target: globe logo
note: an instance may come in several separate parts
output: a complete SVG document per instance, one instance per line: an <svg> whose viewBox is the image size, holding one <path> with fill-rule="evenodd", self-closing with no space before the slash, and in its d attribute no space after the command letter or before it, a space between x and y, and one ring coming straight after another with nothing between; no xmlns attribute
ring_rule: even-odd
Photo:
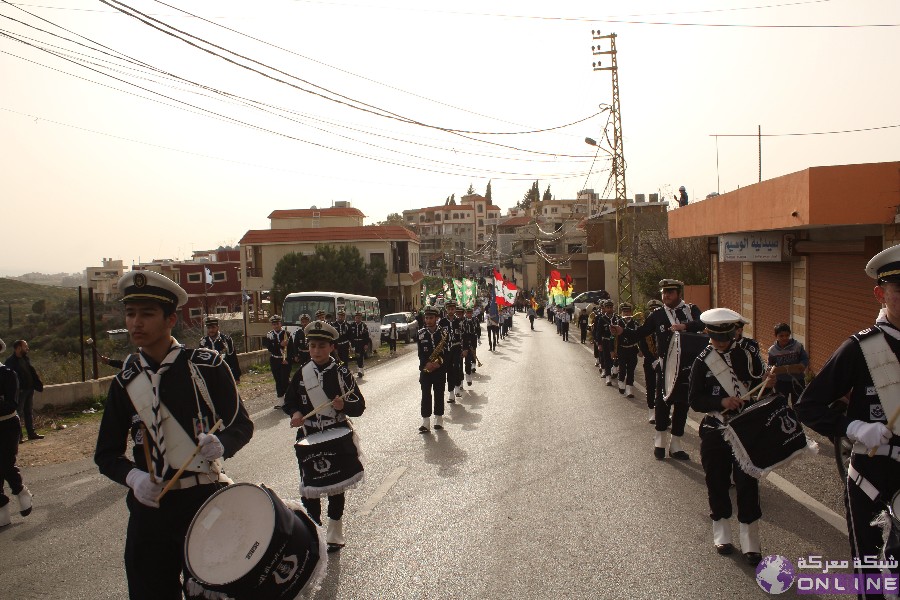
<svg viewBox="0 0 900 600"><path fill-rule="evenodd" d="M782 593L791 588L795 578L795 568L791 561L786 557L779 555L767 555L759 564L756 569L756 580L759 586L766 592L773 595Z"/></svg>

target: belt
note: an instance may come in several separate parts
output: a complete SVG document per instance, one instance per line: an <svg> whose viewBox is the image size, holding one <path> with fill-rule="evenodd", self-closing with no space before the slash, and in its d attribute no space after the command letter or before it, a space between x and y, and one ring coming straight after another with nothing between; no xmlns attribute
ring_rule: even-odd
<svg viewBox="0 0 900 600"><path fill-rule="evenodd" d="M218 483L225 483L230 485L235 482L221 472L216 475L200 473L195 473L191 475L184 475L180 478L172 485L171 490L181 490L190 488L199 485L210 485Z"/></svg>
<svg viewBox="0 0 900 600"><path fill-rule="evenodd" d="M887 456L899 461L900 461L900 446L887 444L874 448L873 456ZM863 444L859 442L855 442L852 448L852 452L855 454L865 454L867 455L873 450L868 448Z"/></svg>
<svg viewBox="0 0 900 600"><path fill-rule="evenodd" d="M877 499L880 493L876 487L859 473L851 463L848 468L848 479L857 485L861 491L863 491L873 502Z"/></svg>
<svg viewBox="0 0 900 600"><path fill-rule="evenodd" d="M630 345L620 345L619 348L633 348L637 346L637 344L634 344Z"/></svg>
<svg viewBox="0 0 900 600"><path fill-rule="evenodd" d="M271 358L280 359L284 358L283 356L279 354L280 355L271 354L270 352L270 356Z"/></svg>
<svg viewBox="0 0 900 600"><path fill-rule="evenodd" d="M18 416L16 412L7 415L1 416L0 417L0 422L11 419Z"/></svg>

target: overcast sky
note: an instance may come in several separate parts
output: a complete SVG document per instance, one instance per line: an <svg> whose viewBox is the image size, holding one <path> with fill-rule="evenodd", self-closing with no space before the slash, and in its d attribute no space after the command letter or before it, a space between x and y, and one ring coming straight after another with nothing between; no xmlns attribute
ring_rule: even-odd
<svg viewBox="0 0 900 600"><path fill-rule="evenodd" d="M611 73L592 71L592 29L616 33L628 195L687 188L692 201L754 183L759 178L757 137L712 137L721 134L779 134L869 130L853 133L762 138L762 175L764 180L812 166L900 160L900 3L893 0L761 0L506 2L487 0L453 2L258 0L254 2L128 0L127 4L86 0L0 1L0 149L3 247L0 276L31 272L78 272L108 256L130 263L158 258L187 258L193 251L236 243L248 229L268 228L271 210L328 206L344 199L367 214L368 225L404 209L441 204L451 194L461 197L471 184L481 194L491 180L494 203L505 211L519 200L536 179L557 198L574 198L580 189L607 187L609 160L583 141L586 135L601 141L611 99ZM125 14L142 11L157 29Z"/></svg>

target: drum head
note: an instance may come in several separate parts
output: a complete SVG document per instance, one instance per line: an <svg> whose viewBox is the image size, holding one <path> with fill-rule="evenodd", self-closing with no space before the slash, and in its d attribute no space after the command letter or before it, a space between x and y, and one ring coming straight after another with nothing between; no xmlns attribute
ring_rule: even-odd
<svg viewBox="0 0 900 600"><path fill-rule="evenodd" d="M195 516L188 530L185 549L186 559L190 570L198 580L209 584L220 585L231 583L246 575L258 562L270 544L275 528L275 512L271 499L263 489L249 483L237 483L221 489L208 499Z"/></svg>
<svg viewBox="0 0 900 600"><path fill-rule="evenodd" d="M343 436L352 434L352 432L349 428L343 427L337 427L323 431L314 433L307 436L300 440L296 445L314 445L335 439Z"/></svg>

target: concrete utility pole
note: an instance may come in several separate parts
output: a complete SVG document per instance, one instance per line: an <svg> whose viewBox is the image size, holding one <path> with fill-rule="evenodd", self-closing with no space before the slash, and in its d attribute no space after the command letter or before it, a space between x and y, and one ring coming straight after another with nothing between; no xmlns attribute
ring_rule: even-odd
<svg viewBox="0 0 900 600"><path fill-rule="evenodd" d="M607 55L611 56L611 66L603 67L599 61L593 63L593 71L612 71L612 102L611 106L612 140L612 172L615 188L615 203L617 246L617 269L618 301L632 303L632 276L631 261L634 249L633 224L627 213L627 201L622 127L617 65L616 34L600 35L598 31L592 31L593 40L610 40L610 50L601 50L601 46L592 46L593 56ZM589 138L585 142L594 145L597 143Z"/></svg>

